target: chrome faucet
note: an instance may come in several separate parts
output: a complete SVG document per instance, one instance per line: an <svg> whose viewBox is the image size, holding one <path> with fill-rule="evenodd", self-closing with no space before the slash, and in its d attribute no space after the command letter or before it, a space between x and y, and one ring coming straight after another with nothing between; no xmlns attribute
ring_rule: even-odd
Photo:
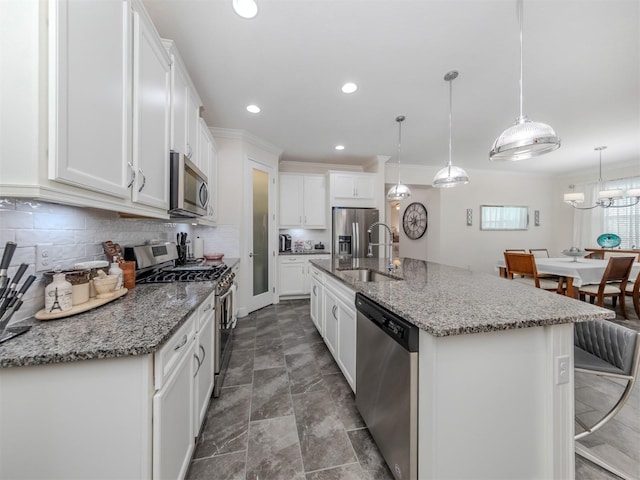
<svg viewBox="0 0 640 480"><path fill-rule="evenodd" d="M375 222L367 229L368 239L368 250L367 257L373 257L373 253L372 246L389 246L389 256L388 254L389 262L387 268L390 272L398 268L393 262L393 234L391 228L387 225L381 222ZM379 226L385 227L389 235L389 243L372 243L372 238L371 234L373 229Z"/></svg>

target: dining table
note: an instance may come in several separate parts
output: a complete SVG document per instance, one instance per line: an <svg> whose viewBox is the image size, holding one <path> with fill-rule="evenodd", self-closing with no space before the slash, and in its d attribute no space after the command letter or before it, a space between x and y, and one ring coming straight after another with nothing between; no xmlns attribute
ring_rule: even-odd
<svg viewBox="0 0 640 480"><path fill-rule="evenodd" d="M564 257L555 257L547 258L538 256L535 260L537 270L539 274L548 274L563 277L566 281L566 295L571 297L578 298L578 291L579 287L589 284L599 284L602 278L608 264L608 260L588 258ZM635 261L628 279L636 279L640 271L640 263ZM501 276L506 277L506 265L504 259L497 261L496 267L499 271Z"/></svg>

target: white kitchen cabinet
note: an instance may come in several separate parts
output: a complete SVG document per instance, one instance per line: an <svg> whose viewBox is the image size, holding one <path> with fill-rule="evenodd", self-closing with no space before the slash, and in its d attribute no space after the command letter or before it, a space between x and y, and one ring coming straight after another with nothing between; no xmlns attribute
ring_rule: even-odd
<svg viewBox="0 0 640 480"><path fill-rule="evenodd" d="M214 320L215 312L214 308L215 296L213 292L203 303L199 309L196 333L195 355L196 361L196 370L194 374L194 412L193 419L194 427L193 431L195 438L199 434L200 427L203 423L214 387L214 359L215 355L214 346Z"/></svg>
<svg viewBox="0 0 640 480"><path fill-rule="evenodd" d="M217 193L218 189L217 180L218 160L217 155L217 151L213 137L204 119L200 118L199 125L198 152L200 167L202 171L207 173L209 192L209 200L207 208L207 215L203 218L213 226L217 220L218 210L218 198Z"/></svg>
<svg viewBox="0 0 640 480"><path fill-rule="evenodd" d="M280 228L294 228L325 229L327 224L326 213L326 177L322 175L280 173Z"/></svg>
<svg viewBox="0 0 640 480"><path fill-rule="evenodd" d="M336 358L338 354L339 330L338 321L339 323L338 301L332 290L325 288L323 305L324 319L324 341L332 355Z"/></svg>
<svg viewBox="0 0 640 480"><path fill-rule="evenodd" d="M163 39L162 42L171 59L171 139L170 146L171 150L182 153L194 162L200 169L204 171L199 161L198 142L199 130L200 110L202 103L192 82L185 64L173 40Z"/></svg>
<svg viewBox="0 0 640 480"><path fill-rule="evenodd" d="M351 388L355 393L356 365L356 325L355 292L344 284L328 275L325 275L324 292L325 300L324 304L325 336L325 342L334 357Z"/></svg>
<svg viewBox="0 0 640 480"><path fill-rule="evenodd" d="M169 93L166 82L146 81L153 70L149 63L149 48L160 40L140 0L103 0L92 2L81 0L53 0L49 2L18 2L12 15L16 21L3 26L3 40L17 46L6 60L12 65L11 76L4 75L10 93L4 97L28 99L28 104L3 100L3 113L12 120L16 134L3 139L3 151L11 154L0 157L0 169L2 173L1 196L27 197L64 204L97 208L164 219L169 218L165 196L168 155L168 143L165 128ZM134 101L134 83L137 79L138 96ZM48 124L43 128L43 114L48 116ZM134 51L136 41L142 49ZM155 156L161 149L162 159ZM136 62L143 57L146 63Z"/></svg>
<svg viewBox="0 0 640 480"><path fill-rule="evenodd" d="M93 2L71 0L51 2L49 10L50 44L51 55L49 67L49 177L54 180L90 189L125 199L130 198L129 179L132 174L130 125L131 109L131 7L128 2L120 0Z"/></svg>
<svg viewBox="0 0 640 480"><path fill-rule="evenodd" d="M307 271L308 267L308 262L306 258L302 256L279 256L279 296L294 295L305 295L309 293L309 284Z"/></svg>
<svg viewBox="0 0 640 480"><path fill-rule="evenodd" d="M324 337L324 322L323 313L324 291L324 283L323 274L311 264L310 271L310 315L320 335Z"/></svg>
<svg viewBox="0 0 640 480"><path fill-rule="evenodd" d="M169 205L169 137L170 115L170 59L153 25L145 12L134 4L133 20L133 165L136 171L135 181L132 187L132 201L166 210Z"/></svg>
<svg viewBox="0 0 640 480"><path fill-rule="evenodd" d="M330 259L330 255L317 254L319 255L302 254L300 255L280 255L278 263L279 265L279 285L278 289L280 297L287 296L305 296L310 294L311 276L310 270L311 268L310 259L322 260L326 260Z"/></svg>
<svg viewBox="0 0 640 480"><path fill-rule="evenodd" d="M376 207L375 188L376 174L369 173L349 172L329 172L330 192L330 202L331 206L346 207Z"/></svg>

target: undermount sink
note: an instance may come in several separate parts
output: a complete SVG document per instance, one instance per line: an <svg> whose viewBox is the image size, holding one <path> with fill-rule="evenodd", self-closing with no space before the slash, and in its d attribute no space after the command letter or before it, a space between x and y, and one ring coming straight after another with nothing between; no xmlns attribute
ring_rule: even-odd
<svg viewBox="0 0 640 480"><path fill-rule="evenodd" d="M339 270L340 274L349 279L355 280L363 282L384 282L401 280L400 278L394 277L389 276L380 272L368 269L349 269L347 270Z"/></svg>

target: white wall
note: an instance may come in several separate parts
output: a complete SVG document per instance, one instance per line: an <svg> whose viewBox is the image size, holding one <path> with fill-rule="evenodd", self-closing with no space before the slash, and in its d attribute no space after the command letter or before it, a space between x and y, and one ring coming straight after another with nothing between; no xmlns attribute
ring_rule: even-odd
<svg viewBox="0 0 640 480"><path fill-rule="evenodd" d="M556 233L556 218L563 218L554 211L563 205L562 198L554 198L554 186L550 176L469 170L470 184L446 189L435 189L428 187L423 190L417 187L430 185L437 168L410 165L402 167L401 179L411 179L412 189L416 191L416 198L424 199L429 215L429 227L426 241L427 259L436 262L489 273L495 273L495 262L501 258L506 248L548 248L551 255L560 255L560 251L571 244L571 235L560 229ZM525 231L481 231L479 227L480 205L524 205L529 207L531 219L529 229ZM400 238L400 255L414 254L414 247L404 245L406 239ZM398 172L392 167L387 169L385 178L388 183L396 182ZM533 226L533 210L540 210L541 226ZM466 226L466 212L469 207L473 210L473 222L471 226ZM417 246L417 254L421 254L425 247ZM407 204L415 200L411 198L403 202Z"/></svg>

